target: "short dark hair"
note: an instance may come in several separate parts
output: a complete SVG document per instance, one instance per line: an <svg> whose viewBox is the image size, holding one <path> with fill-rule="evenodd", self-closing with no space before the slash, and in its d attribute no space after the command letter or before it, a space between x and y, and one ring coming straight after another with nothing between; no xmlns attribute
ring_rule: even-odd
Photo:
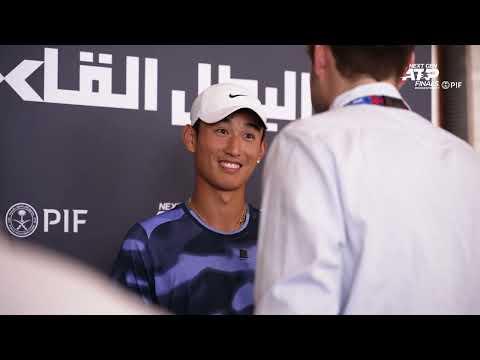
<svg viewBox="0 0 480 360"><path fill-rule="evenodd" d="M219 121L226 121L233 117L235 115L240 113L247 114L252 114L255 119L255 127L260 131L262 128L263 130L262 134L261 143L264 139L266 134L266 127L263 122L262 120L257 113L250 109L246 108L243 108L236 111L229 115L225 118ZM195 131L198 137L200 126L201 120L200 117L193 126L193 128Z"/></svg>
<svg viewBox="0 0 480 360"><path fill-rule="evenodd" d="M376 81L381 81L393 76L400 77L403 73L407 64L409 55L414 49L414 45L372 45L368 46L360 45L331 45L330 47L333 55L336 61L337 68L341 75L350 79L355 78L361 75L371 75ZM314 50L314 45L308 45L307 49L311 59L313 62Z"/></svg>

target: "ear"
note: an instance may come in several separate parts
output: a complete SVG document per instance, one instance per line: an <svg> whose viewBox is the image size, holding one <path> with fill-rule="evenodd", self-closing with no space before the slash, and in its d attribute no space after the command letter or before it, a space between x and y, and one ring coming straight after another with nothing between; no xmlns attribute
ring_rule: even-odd
<svg viewBox="0 0 480 360"><path fill-rule="evenodd" d="M402 73L399 81L397 86L399 89L406 83L407 79L402 79L406 74L406 73L410 67L410 65L415 63L415 54L414 50L412 50L408 58L407 63Z"/></svg>
<svg viewBox="0 0 480 360"><path fill-rule="evenodd" d="M266 135L260 145L260 151L258 160L261 161L264 157L266 152L267 146L267 144ZM266 131L266 130L267 129L263 130Z"/></svg>
<svg viewBox="0 0 480 360"><path fill-rule="evenodd" d="M189 152L195 153L196 149L196 144L197 138L195 129L190 125L186 125L183 129L182 135L183 142L186 148Z"/></svg>
<svg viewBox="0 0 480 360"><path fill-rule="evenodd" d="M318 76L322 74L325 70L327 66L331 56L332 56L331 51L326 45L314 45L313 58L312 67L312 71Z"/></svg>

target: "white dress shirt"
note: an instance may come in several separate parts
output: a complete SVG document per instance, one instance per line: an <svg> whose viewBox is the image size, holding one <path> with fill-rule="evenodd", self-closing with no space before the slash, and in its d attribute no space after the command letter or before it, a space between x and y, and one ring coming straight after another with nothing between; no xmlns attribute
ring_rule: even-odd
<svg viewBox="0 0 480 360"><path fill-rule="evenodd" d="M429 121L412 111L376 105L344 105L357 98L368 95L384 95L401 98L397 88L387 83L376 83L359 86L338 96L328 111L290 124L276 137L269 151L264 171L262 208L257 259L255 294L256 314L461 314L480 313L480 161L478 155L467 143L447 132L432 125Z"/></svg>

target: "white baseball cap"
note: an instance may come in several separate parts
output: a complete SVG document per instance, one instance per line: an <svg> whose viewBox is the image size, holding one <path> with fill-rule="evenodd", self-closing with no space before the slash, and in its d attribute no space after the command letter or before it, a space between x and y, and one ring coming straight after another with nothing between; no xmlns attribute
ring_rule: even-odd
<svg viewBox="0 0 480 360"><path fill-rule="evenodd" d="M212 124L222 120L229 115L238 110L244 108L250 109L256 113L267 128L267 119L259 99L253 96L248 89L238 85L230 83L222 83L213 85L208 88L198 95L198 97L194 100L190 114L191 123L192 127L199 119L208 124Z"/></svg>

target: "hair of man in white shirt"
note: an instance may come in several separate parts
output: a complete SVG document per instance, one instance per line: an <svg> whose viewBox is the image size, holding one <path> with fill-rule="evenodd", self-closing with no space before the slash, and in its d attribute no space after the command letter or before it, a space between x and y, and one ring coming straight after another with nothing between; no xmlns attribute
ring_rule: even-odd
<svg viewBox="0 0 480 360"><path fill-rule="evenodd" d="M414 47L410 45L352 46L308 45L308 52L312 61L311 82L311 95L313 107L316 113L326 111L337 96L357 86L380 81L390 83L398 88L402 86L404 82L401 77L415 60Z"/></svg>

